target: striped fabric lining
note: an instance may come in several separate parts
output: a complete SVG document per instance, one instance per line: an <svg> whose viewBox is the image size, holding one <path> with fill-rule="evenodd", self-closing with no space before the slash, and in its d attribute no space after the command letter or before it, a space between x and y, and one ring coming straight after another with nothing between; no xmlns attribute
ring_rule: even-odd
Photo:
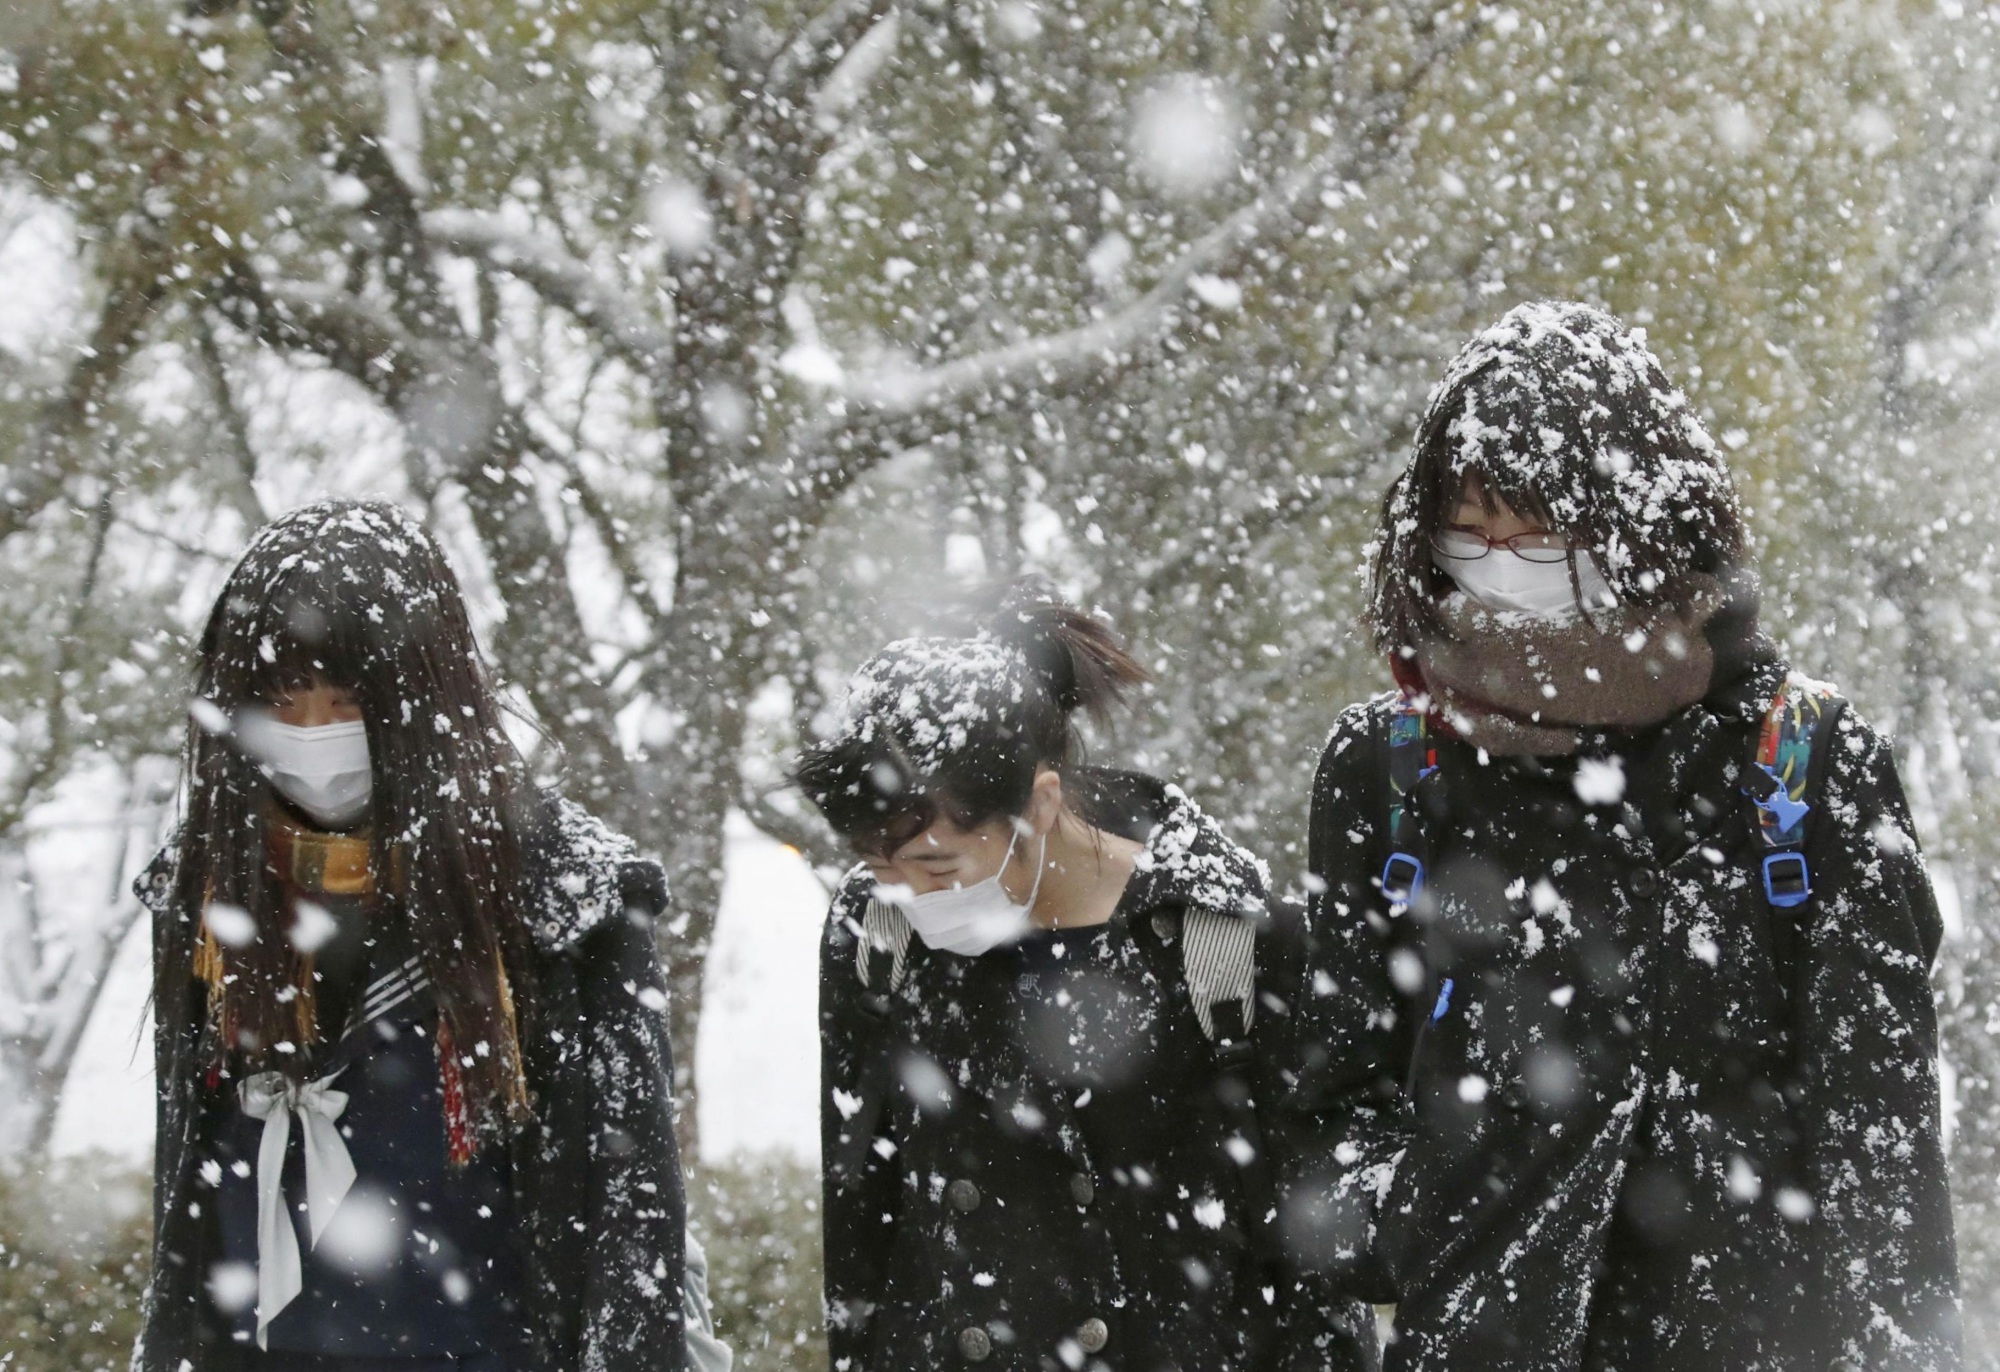
<svg viewBox="0 0 2000 1372"><path fill-rule="evenodd" d="M907 975L907 960L912 928L903 912L892 904L871 898L866 908L862 923L862 935L857 944L857 974L864 988L874 989L870 973L870 952L888 952L892 963L886 990L893 991L900 989Z"/></svg>
<svg viewBox="0 0 2000 1372"><path fill-rule="evenodd" d="M1217 1036L1212 1007L1219 1002L1242 1001L1243 1021L1246 1031L1254 1014L1254 987L1256 921L1241 916L1221 914L1189 906L1182 919L1183 967L1193 1005L1204 1034L1213 1041Z"/></svg>

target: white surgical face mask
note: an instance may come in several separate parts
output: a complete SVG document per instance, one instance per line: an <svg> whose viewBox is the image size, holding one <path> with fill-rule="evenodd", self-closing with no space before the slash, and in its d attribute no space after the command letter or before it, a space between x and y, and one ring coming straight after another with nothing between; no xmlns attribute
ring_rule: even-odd
<svg viewBox="0 0 2000 1372"><path fill-rule="evenodd" d="M1033 885L1026 904L1015 904L1000 882L1018 842L1018 828L995 875L971 885L917 895L897 892L896 899L916 933L933 949L965 956L977 956L996 948L1017 942L1031 931L1031 915L1045 866L1047 838L1043 837Z"/></svg>
<svg viewBox="0 0 2000 1372"><path fill-rule="evenodd" d="M260 714L245 713L239 720L236 733L247 754L256 761L277 791L317 823L333 829L349 827L367 815L371 801L372 774L365 722L359 721L313 726L290 726Z"/></svg>
<svg viewBox="0 0 2000 1372"><path fill-rule="evenodd" d="M1490 610L1518 613L1551 620L1565 619L1579 612L1577 592L1580 587L1584 604L1599 609L1615 600L1615 594L1590 553L1580 552L1576 555L1577 586L1572 586L1568 561L1541 562L1529 560L1504 547L1494 547L1479 557L1484 541L1473 535L1447 531L1439 536L1439 541L1459 557L1438 549L1432 552L1433 565L1448 575L1466 595Z"/></svg>

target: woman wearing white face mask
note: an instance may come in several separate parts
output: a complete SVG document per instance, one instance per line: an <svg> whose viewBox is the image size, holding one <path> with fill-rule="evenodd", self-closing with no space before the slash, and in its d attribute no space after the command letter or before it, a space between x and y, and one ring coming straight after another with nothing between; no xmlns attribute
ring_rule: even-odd
<svg viewBox="0 0 2000 1372"><path fill-rule="evenodd" d="M693 1333L683 1311L683 1193L671 1117L671 1073L660 972L646 923L666 903L662 872L584 811L536 787L510 741L454 575L427 531L386 503L325 502L289 513L260 532L221 589L200 644L182 826L138 884L154 916L158 1112L153 1276L135 1368L154 1372L549 1372L586 1366L635 1372L682 1368Z"/></svg>
<svg viewBox="0 0 2000 1372"><path fill-rule="evenodd" d="M1369 624L1400 689L1339 716L1314 781L1309 862L1318 881L1309 916L1317 985L1300 1027L1326 1044L1325 1069L1301 1080L1301 1096L1317 1102L1320 1159L1297 1176L1357 1242L1328 1261L1398 1308L1389 1368L1634 1371L1889 1368L1942 1372L1959 1364L1952 1223L1938 1123L1935 1022L1927 976L1942 929L1887 745L1827 686L1794 673L1761 631L1741 512L1717 450L1640 335L1583 305L1519 307L1463 348L1430 398L1411 459L1382 506Z"/></svg>
<svg viewBox="0 0 2000 1372"><path fill-rule="evenodd" d="M1274 1211L1275 1139L1256 1113L1288 1069L1288 1020L1303 968L1294 916L1271 906L1264 867L1175 788L1138 774L1082 766L1074 721L1081 711L1103 716L1145 674L1104 625L1029 586L1010 591L981 634L892 643L857 673L836 736L810 750L797 772L801 787L864 858L834 898L822 956L824 1222L829 1343L836 1372L967 1366L1035 1372L1048 1367L1203 1372L1306 1366L1343 1372L1373 1367L1372 1324L1357 1304L1297 1297Z"/></svg>

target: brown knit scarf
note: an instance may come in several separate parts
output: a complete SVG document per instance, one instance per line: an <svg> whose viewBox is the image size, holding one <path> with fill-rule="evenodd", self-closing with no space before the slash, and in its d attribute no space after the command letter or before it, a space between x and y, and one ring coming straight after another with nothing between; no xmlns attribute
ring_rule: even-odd
<svg viewBox="0 0 2000 1372"><path fill-rule="evenodd" d="M1447 635L1420 643L1415 664L1433 699L1433 708L1459 737L1495 755L1552 756L1574 754L1589 731L1649 728L1707 694L1716 660L1704 630L1726 602L1718 582L1703 577L1688 604L1662 609L1623 607L1557 622L1490 611L1463 595L1451 595L1438 606Z"/></svg>

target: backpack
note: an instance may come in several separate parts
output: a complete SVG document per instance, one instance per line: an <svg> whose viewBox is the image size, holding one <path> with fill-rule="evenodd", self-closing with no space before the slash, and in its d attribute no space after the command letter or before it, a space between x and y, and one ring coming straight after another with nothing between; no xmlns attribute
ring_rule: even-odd
<svg viewBox="0 0 2000 1372"><path fill-rule="evenodd" d="M1794 997L1798 911L1812 896L1811 872L1804 852L1813 805L1807 798L1823 780L1833 723L1846 703L1830 686L1789 671L1765 710L1751 764L1743 773L1742 792L1756 809L1760 852L1759 873L1768 906L1788 916L1772 918L1772 930L1781 992L1789 1003ZM1390 852L1379 881L1395 915L1415 904L1428 879L1427 850L1410 792L1438 767L1437 755L1426 712L1417 708L1409 695L1399 693L1390 716L1387 743L1389 787L1388 828ZM1442 979L1428 1017L1418 1025L1418 1047L1429 1027L1447 1012L1455 984L1449 977ZM1405 1095L1413 1088L1416 1063L1414 1054Z"/></svg>
<svg viewBox="0 0 2000 1372"><path fill-rule="evenodd" d="M1254 1014L1255 937L1257 925L1250 920L1191 907L1186 909L1181 920L1182 968L1195 1013L1205 1037L1216 1046L1219 1054L1248 1048L1247 1037ZM889 963L886 992L899 991L907 978L907 961L913 931L903 911L894 904L870 898L864 913L856 951L856 973L864 989L874 990L873 954L887 954ZM1158 916L1153 927L1164 939L1174 936L1160 921Z"/></svg>
<svg viewBox="0 0 2000 1372"><path fill-rule="evenodd" d="M1183 973L1198 1024L1213 1050L1216 1094L1231 1132L1222 1147L1239 1170L1244 1200L1257 1243L1269 1253L1275 1253L1276 1189L1272 1165L1256 1114L1250 1071L1254 1053L1249 1031L1254 1017L1256 921L1190 906L1184 908L1177 930L1164 910L1153 915L1153 931L1164 940L1180 938ZM906 915L893 903L871 898L864 909L854 968L865 993L861 1003L885 1035L894 1022L893 994L906 983L913 930ZM891 1053L885 1050L872 1051L859 1084L860 1104L846 1124L844 1139L828 1170L837 1183L858 1175L873 1144L875 1130L892 1084ZM881 975L880 957L887 957L886 977Z"/></svg>

